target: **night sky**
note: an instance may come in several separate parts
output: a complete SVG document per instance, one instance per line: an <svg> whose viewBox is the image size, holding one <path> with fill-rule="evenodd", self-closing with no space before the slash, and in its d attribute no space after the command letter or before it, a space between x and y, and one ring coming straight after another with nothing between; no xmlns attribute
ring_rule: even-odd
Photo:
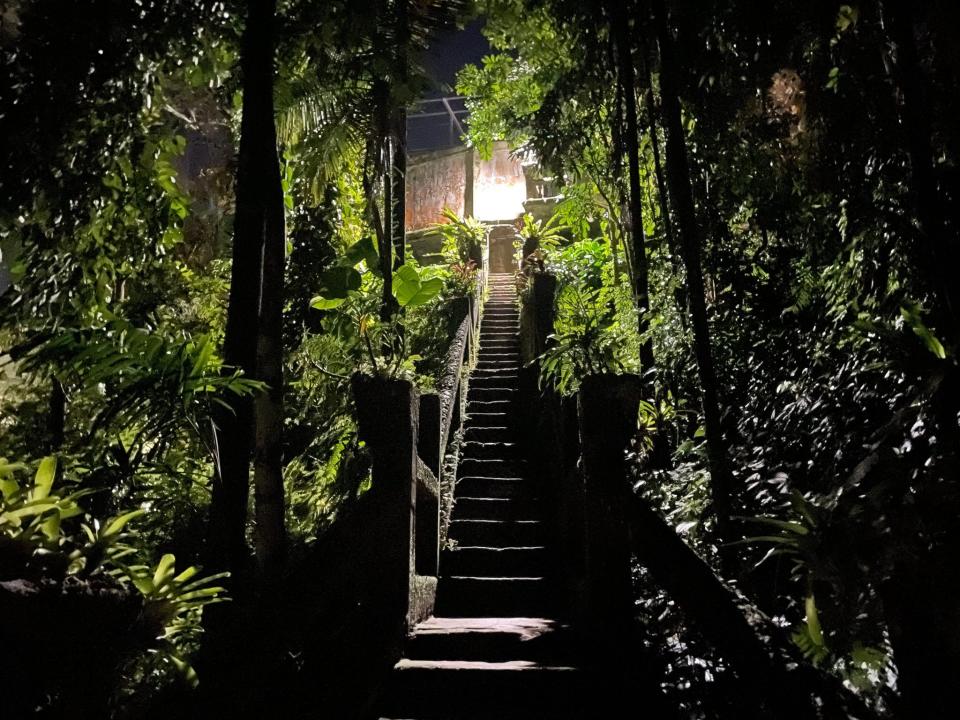
<svg viewBox="0 0 960 720"><path fill-rule="evenodd" d="M480 18L470 23L462 30L442 35L435 40L423 58L423 63L428 75L430 84L419 107L410 109L408 120L408 151L413 152L460 146L459 132L455 127L451 134L449 116L417 117L419 113L436 113L445 112L444 104L430 100L457 95L454 88L457 72L465 65L479 62L483 56L490 53L489 44L481 32L484 20ZM450 100L451 107L456 111L464 109L462 100ZM467 115L458 113L457 117L463 122Z"/></svg>

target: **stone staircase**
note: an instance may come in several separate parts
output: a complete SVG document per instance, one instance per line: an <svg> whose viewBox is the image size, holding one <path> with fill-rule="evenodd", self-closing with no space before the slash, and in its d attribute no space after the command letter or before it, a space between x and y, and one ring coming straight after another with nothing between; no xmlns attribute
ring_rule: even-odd
<svg viewBox="0 0 960 720"><path fill-rule="evenodd" d="M396 665L380 712L385 718L419 720L532 720L588 718L584 674L577 666L570 629L555 617L556 603L552 600L547 573L549 559L537 494L518 449L515 406L519 395L518 311L512 274L490 276L490 294L483 315L478 363L470 378L465 433L455 493L455 506L449 534L456 546L442 552L435 616L414 627L403 658Z"/></svg>

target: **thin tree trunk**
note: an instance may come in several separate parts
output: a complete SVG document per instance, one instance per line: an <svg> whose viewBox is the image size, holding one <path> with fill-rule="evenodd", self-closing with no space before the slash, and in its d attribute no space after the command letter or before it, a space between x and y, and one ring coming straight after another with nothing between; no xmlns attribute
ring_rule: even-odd
<svg viewBox="0 0 960 720"><path fill-rule="evenodd" d="M914 255L932 290L938 294L940 308L934 311L940 315L939 330L956 338L960 333L960 284L956 283L953 274L960 259L956 238L948 238L945 228L944 204L935 173L929 111L924 92L924 82L918 62L911 5L905 0L888 0L883 8L889 35L896 47L896 80L901 100L899 109L906 136L906 145L910 160L914 194L920 237L914 251Z"/></svg>
<svg viewBox="0 0 960 720"><path fill-rule="evenodd" d="M224 364L239 369L249 378L256 377L260 293L269 189L270 157L276 158L274 147L265 148L263 138L272 136L272 84L273 62L271 29L276 0L248 0L248 13L241 49L243 108L236 186L236 202L230 290L224 346ZM235 578L246 570L248 550L245 536L249 490L250 457L252 448L253 402L249 397L227 397L229 408L218 413L216 446L218 462L212 492L210 538L213 564L231 569Z"/></svg>
<svg viewBox="0 0 960 720"><path fill-rule="evenodd" d="M59 451L64 442L65 430L66 397L62 383L56 377L52 378L48 405L47 428L47 452L51 454Z"/></svg>
<svg viewBox="0 0 960 720"><path fill-rule="evenodd" d="M406 110L402 108L397 111L395 123L396 130L395 147L393 162L394 190L394 270L405 264L405 186L406 164Z"/></svg>
<svg viewBox="0 0 960 720"><path fill-rule="evenodd" d="M667 139L666 154L666 174L678 226L689 291L689 298L694 337L695 352L702 391L702 402L705 424L707 450L711 476L711 488L713 507L721 537L727 535L731 506L730 495L732 482L727 460L725 443L722 432L719 392L710 344L703 275L700 262L701 232L697 222L692 194L678 93L678 76L672 36L668 27L665 0L654 0L653 8L661 62L661 95L663 119Z"/></svg>
<svg viewBox="0 0 960 720"><path fill-rule="evenodd" d="M383 291L381 303L380 320L387 323L395 312L395 304L392 292L392 275L394 264L392 259L394 249L393 165L393 146L392 139L388 134L382 143L383 147L384 231L381 252L381 267L383 274Z"/></svg>
<svg viewBox="0 0 960 720"><path fill-rule="evenodd" d="M395 230L394 243L394 270L405 264L405 182L407 158L406 129L406 107L399 107L394 110L393 123L394 150L391 167L394 187L394 197L393 214ZM406 84L408 79L407 56L409 36L408 0L396 0L396 29L398 81L401 85Z"/></svg>
<svg viewBox="0 0 960 720"><path fill-rule="evenodd" d="M629 206L634 268L633 277L639 318L638 329L641 336L640 355L641 367L644 375L654 367L654 358L651 339L649 335L649 274L642 214L642 195L639 165L639 133L632 52L628 22L621 4L615 2L612 17L618 80L621 89L626 121L626 136L623 144L627 155L629 186Z"/></svg>

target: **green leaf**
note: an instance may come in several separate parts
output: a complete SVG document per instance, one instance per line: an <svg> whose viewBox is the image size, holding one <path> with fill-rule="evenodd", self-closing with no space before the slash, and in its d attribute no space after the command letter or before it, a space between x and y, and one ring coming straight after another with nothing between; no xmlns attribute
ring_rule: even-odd
<svg viewBox="0 0 960 720"><path fill-rule="evenodd" d="M0 479L0 493L5 501L8 502L19 493L20 488L17 482L11 479Z"/></svg>
<svg viewBox="0 0 960 720"><path fill-rule="evenodd" d="M811 594L806 597L805 602L806 621L808 630L810 637L818 646L825 647L814 596Z"/></svg>
<svg viewBox="0 0 960 720"><path fill-rule="evenodd" d="M152 581L155 590L156 589L166 584L174 575L174 571L175 555L167 553L163 555L154 573Z"/></svg>
<svg viewBox="0 0 960 720"><path fill-rule="evenodd" d="M379 256L373 241L370 237L364 237L359 240L349 247L345 253L345 257L350 264L355 265L362 261L365 261L368 269L375 271L379 268Z"/></svg>
<svg viewBox="0 0 960 720"><path fill-rule="evenodd" d="M406 307L409 303L421 290L421 283L419 274L415 268L411 265L402 265L393 275L393 282L392 287L393 293L398 303L402 307Z"/></svg>
<svg viewBox="0 0 960 720"><path fill-rule="evenodd" d="M362 282L362 278L359 272L352 267L342 266L335 266L321 273L319 278L321 285L320 295L327 299L345 299L350 292L360 290Z"/></svg>
<svg viewBox="0 0 960 720"><path fill-rule="evenodd" d="M35 477L35 484L31 496L34 499L43 499L48 497L56 475L57 463L56 457L48 456L41 461Z"/></svg>
<svg viewBox="0 0 960 720"><path fill-rule="evenodd" d="M942 360L946 358L946 351L943 345L922 320L922 310L918 305L910 303L905 303L901 308L901 314L905 321L911 328L916 335L921 339L927 348L938 358Z"/></svg>
<svg viewBox="0 0 960 720"><path fill-rule="evenodd" d="M421 282L420 289L411 299L407 301L405 307L413 307L425 304L437 297L442 290L443 286L443 281L439 278L432 278Z"/></svg>
<svg viewBox="0 0 960 720"><path fill-rule="evenodd" d="M53 541L59 538L61 522L61 516L59 512L55 510L41 525L41 530L45 536L49 541Z"/></svg>
<svg viewBox="0 0 960 720"><path fill-rule="evenodd" d="M107 538L120 533L129 521L144 514L143 510L138 509L119 516L111 520L101 534L101 538Z"/></svg>
<svg viewBox="0 0 960 720"><path fill-rule="evenodd" d="M174 665L182 674L185 680L190 687L195 688L199 685L199 679L195 670L190 664L178 657L170 653L168 656L170 660Z"/></svg>
<svg viewBox="0 0 960 720"><path fill-rule="evenodd" d="M325 298L321 296L316 296L310 300L310 307L320 310L327 310L334 309L346 302L346 298Z"/></svg>

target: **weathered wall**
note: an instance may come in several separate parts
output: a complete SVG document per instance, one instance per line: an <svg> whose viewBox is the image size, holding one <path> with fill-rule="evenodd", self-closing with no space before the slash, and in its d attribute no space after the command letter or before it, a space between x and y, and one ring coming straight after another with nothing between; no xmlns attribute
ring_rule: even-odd
<svg viewBox="0 0 960 720"><path fill-rule="evenodd" d="M448 206L459 215L464 215L467 186L467 169L470 150L458 149L458 150L427 154L411 157L408 163L406 185L405 225L407 232L422 230L440 222L443 208Z"/></svg>
<svg viewBox="0 0 960 720"><path fill-rule="evenodd" d="M449 207L459 215L471 215L486 221L511 220L523 214L523 203L527 197L527 184L522 164L511 155L505 142L496 142L490 160L476 158L472 149L460 149L427 153L411 156L408 162L406 185L406 207L405 222L407 232L416 232L430 227L441 221L441 213L444 207Z"/></svg>

